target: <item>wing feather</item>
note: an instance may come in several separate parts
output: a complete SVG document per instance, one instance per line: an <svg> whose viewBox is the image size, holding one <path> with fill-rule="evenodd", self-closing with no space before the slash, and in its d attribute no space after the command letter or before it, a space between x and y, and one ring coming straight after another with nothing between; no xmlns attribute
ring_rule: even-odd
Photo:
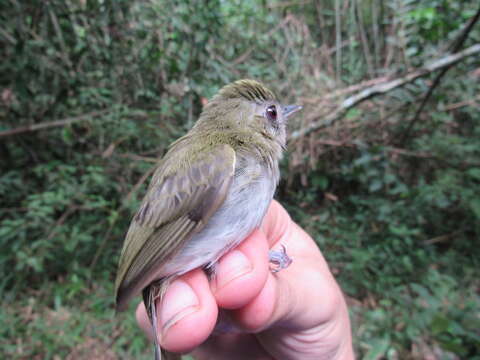
<svg viewBox="0 0 480 360"><path fill-rule="evenodd" d="M123 310L131 298L141 292L141 290L155 280L161 270L161 265L167 261L197 232L201 230L224 201L233 178L235 170L235 152L229 145L218 145L212 149L204 159L191 163L181 169L162 178L162 174L169 165L169 159L157 170L153 178L151 186L131 224L122 250L116 284L116 291L117 309ZM167 276L172 274L162 274Z"/></svg>

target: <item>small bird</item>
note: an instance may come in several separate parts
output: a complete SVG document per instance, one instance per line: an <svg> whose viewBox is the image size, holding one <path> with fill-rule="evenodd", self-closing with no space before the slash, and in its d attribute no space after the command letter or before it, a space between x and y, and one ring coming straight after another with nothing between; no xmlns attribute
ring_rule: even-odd
<svg viewBox="0 0 480 360"><path fill-rule="evenodd" d="M245 79L224 86L206 105L197 122L188 133L174 142L158 165L145 196L129 227L121 253L115 286L117 311L123 311L132 297L142 292L145 305L156 336L157 318L155 301L163 296L170 282L177 277L200 266L214 275L215 265L221 256L236 246L254 230L259 227L271 201L280 177L279 163L286 144L286 120L302 106L280 104L273 92L258 81ZM274 272L287 266L292 262L284 250L270 252L270 260L275 266ZM155 337L155 359L161 359L161 350Z"/></svg>

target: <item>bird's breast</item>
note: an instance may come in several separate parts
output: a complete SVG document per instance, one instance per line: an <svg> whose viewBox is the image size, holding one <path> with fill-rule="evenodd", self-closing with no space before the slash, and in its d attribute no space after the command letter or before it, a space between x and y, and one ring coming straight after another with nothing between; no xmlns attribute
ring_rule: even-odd
<svg viewBox="0 0 480 360"><path fill-rule="evenodd" d="M209 266L215 263L220 257L247 237L254 229L259 227L273 197L278 180L278 168L272 169L252 158L244 157L238 157L234 179L224 202L202 230L193 236L175 256L161 267L161 273L159 277L182 274L198 267Z"/></svg>

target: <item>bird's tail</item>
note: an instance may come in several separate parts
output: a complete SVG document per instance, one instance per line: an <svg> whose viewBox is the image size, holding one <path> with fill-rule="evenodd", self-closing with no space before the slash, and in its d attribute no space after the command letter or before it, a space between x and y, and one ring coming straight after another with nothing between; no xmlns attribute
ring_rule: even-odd
<svg viewBox="0 0 480 360"><path fill-rule="evenodd" d="M145 306L146 310L153 328L154 334L154 360L159 360L180 360L182 355L175 354L165 350L160 347L160 343L158 337L158 327L157 329L158 320L156 308L156 301L159 300L161 301L170 282L168 279L163 279L160 281L158 281L151 284L143 290L143 299Z"/></svg>

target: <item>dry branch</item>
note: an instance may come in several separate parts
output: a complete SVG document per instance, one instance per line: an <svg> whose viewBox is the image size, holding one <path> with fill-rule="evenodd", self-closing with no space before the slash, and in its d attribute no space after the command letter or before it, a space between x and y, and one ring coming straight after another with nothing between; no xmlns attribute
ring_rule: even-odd
<svg viewBox="0 0 480 360"><path fill-rule="evenodd" d="M52 128L65 126L77 122L90 119L90 118L105 114L111 111L109 108L108 110L96 111L85 114L79 116L67 118L50 122L40 123L16 128L2 131L0 131L0 138L5 137L27 133Z"/></svg>
<svg viewBox="0 0 480 360"><path fill-rule="evenodd" d="M480 107L480 96L475 97L475 98L459 102L451 104L448 105L444 107L443 111L450 111L455 110L462 107L469 106L473 106Z"/></svg>
<svg viewBox="0 0 480 360"><path fill-rule="evenodd" d="M126 153L120 153L116 155L119 157L129 159L136 161L143 161L152 163L156 163L158 162L158 158L154 157L150 157L142 156L134 154Z"/></svg>
<svg viewBox="0 0 480 360"><path fill-rule="evenodd" d="M403 76L393 80L383 82L363 90L357 94L349 97L340 103L338 107L322 120L312 122L306 127L299 130L295 131L290 135L289 140L296 140L316 130L330 126L336 121L342 118L347 111L356 105L374 96L386 93L401 86L412 82L418 78L438 70L452 65L467 57L480 53L480 44L476 44L468 48L455 54L451 54L430 63L421 68L411 72Z"/></svg>
<svg viewBox="0 0 480 360"><path fill-rule="evenodd" d="M147 181L154 172L158 167L158 166L153 165L147 170L132 188L131 190L123 200L122 203L122 207L126 206L131 199L134 193L135 194L136 193L145 181Z"/></svg>
<svg viewBox="0 0 480 360"><path fill-rule="evenodd" d="M406 141L412 129L416 123L418 121L423 110L431 96L443 77L452 65L443 68L442 70L435 78L427 93L423 99L415 114L409 123L400 141L400 145L403 145ZM457 54L463 45L473 27L480 18L480 6L475 15L471 19L468 24L460 34L455 42L451 51L452 54Z"/></svg>

